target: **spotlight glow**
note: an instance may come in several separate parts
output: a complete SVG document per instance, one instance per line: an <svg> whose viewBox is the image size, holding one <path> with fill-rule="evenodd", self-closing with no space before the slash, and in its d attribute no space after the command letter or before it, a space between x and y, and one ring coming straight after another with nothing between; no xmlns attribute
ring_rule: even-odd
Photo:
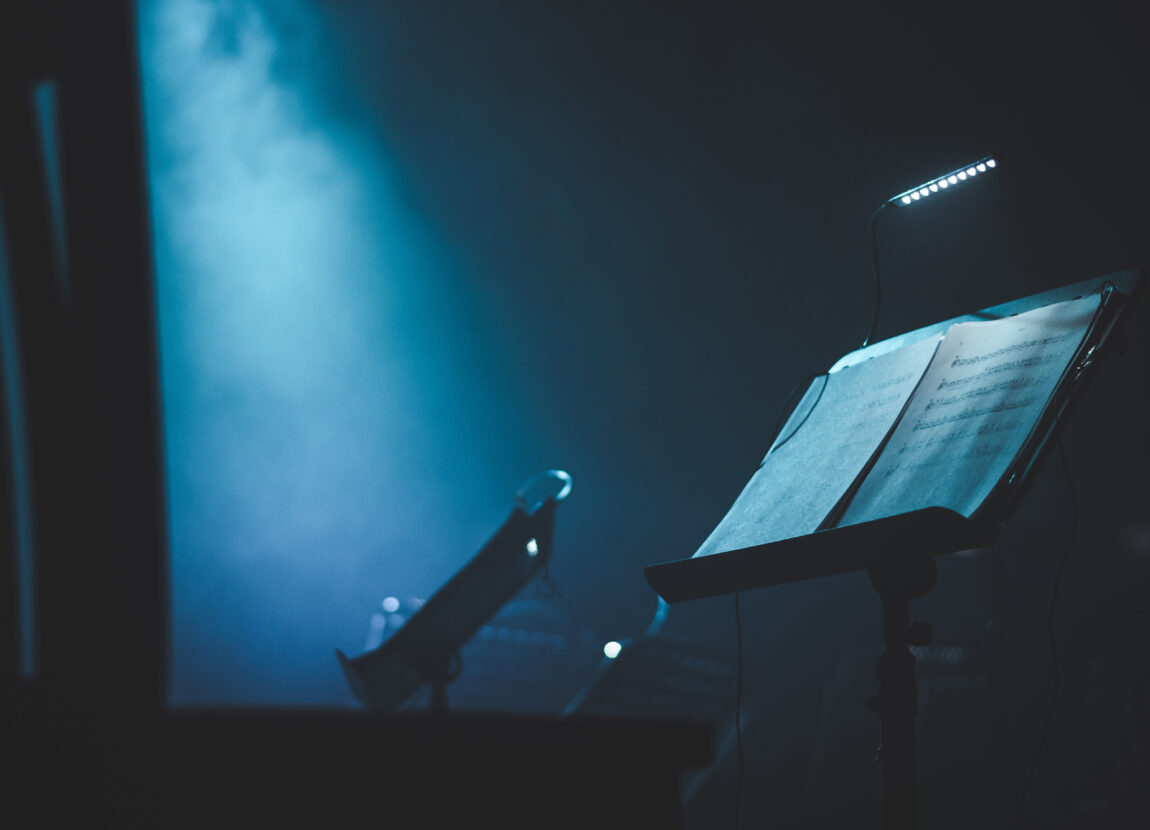
<svg viewBox="0 0 1150 830"><path fill-rule="evenodd" d="M531 537L526 544L526 550L528 555L532 557L536 556L539 551L537 540Z"/></svg>
<svg viewBox="0 0 1150 830"><path fill-rule="evenodd" d="M923 187L925 188L920 188L918 192L922 196L927 196L931 193L930 192L927 188Z"/></svg>
<svg viewBox="0 0 1150 830"><path fill-rule="evenodd" d="M966 170L967 175L971 177L975 176L977 173L976 169L973 167L971 167Z"/></svg>
<svg viewBox="0 0 1150 830"><path fill-rule="evenodd" d="M929 190L932 192L938 192L939 188L938 184L934 183L933 183L929 185Z"/></svg>
<svg viewBox="0 0 1150 830"><path fill-rule="evenodd" d="M976 165L976 169L980 172L985 172L987 169L987 165L984 163L978 163L980 164Z"/></svg>
<svg viewBox="0 0 1150 830"><path fill-rule="evenodd" d="M603 651L605 656L610 659L615 659L621 652L622 648L621 644L616 641L610 641L604 645Z"/></svg>
<svg viewBox="0 0 1150 830"><path fill-rule="evenodd" d="M909 204L912 202L912 198L910 196L906 196L904 195L901 200L903 204Z"/></svg>
<svg viewBox="0 0 1150 830"><path fill-rule="evenodd" d="M987 167L992 168L996 167L996 160L992 158L988 158L986 162Z"/></svg>
<svg viewBox="0 0 1150 830"><path fill-rule="evenodd" d="M389 596L382 601L382 606L383 610L390 614L397 612L400 606L399 600L395 597Z"/></svg>
<svg viewBox="0 0 1150 830"><path fill-rule="evenodd" d="M951 184L956 184L958 180L957 176L955 175L950 175L947 179L947 181Z"/></svg>
<svg viewBox="0 0 1150 830"><path fill-rule="evenodd" d="M457 249L429 214L415 209L396 176L405 169L401 143L359 105L406 100L373 89L353 73L351 54L404 72L407 58L378 60L345 41L323 4L281 0L142 0L117 13L136 21L161 372L170 575L169 704L345 705L344 684L320 679L338 674L328 644L348 645L364 586L384 574L396 593L392 623L380 597L366 595L389 628L416 607L408 595L428 590L448 578L489 521L506 478L506 454L476 440L477 435L505 440L507 401L493 393L468 356L494 368L516 342L455 323L480 272L456 260ZM436 521L427 494L452 507L450 520ZM421 160L410 171L415 179L432 173ZM347 65L332 50L342 45L351 52ZM484 133L484 153L502 146ZM0 413L7 402L0 365Z"/></svg>
<svg viewBox="0 0 1150 830"><path fill-rule="evenodd" d="M916 190L914 193L910 194L912 200L918 200L921 198L918 192Z"/></svg>
<svg viewBox="0 0 1150 830"><path fill-rule="evenodd" d="M938 186L943 189L948 188L949 184L947 179L943 179L938 182Z"/></svg>
<svg viewBox="0 0 1150 830"><path fill-rule="evenodd" d="M962 171L957 174L958 179L960 180L964 180L968 177L965 171Z"/></svg>

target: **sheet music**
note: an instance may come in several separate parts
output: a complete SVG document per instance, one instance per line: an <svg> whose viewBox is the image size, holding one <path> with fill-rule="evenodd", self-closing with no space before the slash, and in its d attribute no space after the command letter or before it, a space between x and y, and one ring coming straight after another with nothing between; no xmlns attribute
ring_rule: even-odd
<svg viewBox="0 0 1150 830"><path fill-rule="evenodd" d="M1011 467L1091 325L1101 303L1097 294L993 321L956 324L947 333L897 428L843 515L840 526L933 506L947 507L970 517Z"/></svg>
<svg viewBox="0 0 1150 830"><path fill-rule="evenodd" d="M811 385L761 464L732 507L694 555L699 556L750 547L814 532L855 479L889 432L937 347L940 338L931 337L835 372Z"/></svg>

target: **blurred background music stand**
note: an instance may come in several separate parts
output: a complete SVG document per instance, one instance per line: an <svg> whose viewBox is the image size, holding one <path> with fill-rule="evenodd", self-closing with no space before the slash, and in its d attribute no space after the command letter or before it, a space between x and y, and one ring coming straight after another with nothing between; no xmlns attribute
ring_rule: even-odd
<svg viewBox="0 0 1150 830"><path fill-rule="evenodd" d="M447 710L447 686L461 671L459 649L549 562L553 548L555 510L571 491L571 477L564 471L550 470L532 477L515 493L515 504L507 519L480 551L421 607L406 623L379 647L353 659L335 650L353 695L368 708L388 712L400 706L426 682L432 689L430 708L439 713Z"/></svg>

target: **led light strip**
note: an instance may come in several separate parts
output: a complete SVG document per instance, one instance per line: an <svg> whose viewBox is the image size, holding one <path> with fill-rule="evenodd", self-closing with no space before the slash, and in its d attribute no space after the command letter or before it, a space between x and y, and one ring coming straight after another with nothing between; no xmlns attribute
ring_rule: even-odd
<svg viewBox="0 0 1150 830"><path fill-rule="evenodd" d="M997 160L992 156L988 156L969 165L955 170L898 194L890 198L887 203L896 203L902 206L907 206L990 170L997 166Z"/></svg>

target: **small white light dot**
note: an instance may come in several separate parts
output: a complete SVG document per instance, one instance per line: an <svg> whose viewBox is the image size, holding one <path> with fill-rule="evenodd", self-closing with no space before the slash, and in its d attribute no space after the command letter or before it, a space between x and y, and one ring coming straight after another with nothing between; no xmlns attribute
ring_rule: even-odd
<svg viewBox="0 0 1150 830"><path fill-rule="evenodd" d="M529 556L533 557L537 555L539 550L537 540L533 538L528 540L526 546L526 550Z"/></svg>
<svg viewBox="0 0 1150 830"><path fill-rule="evenodd" d="M980 172L985 172L987 169L987 165L984 163L979 163L977 166L977 170Z"/></svg>
<svg viewBox="0 0 1150 830"><path fill-rule="evenodd" d="M943 189L948 188L949 184L947 179L943 179L938 182L938 186Z"/></svg>
<svg viewBox="0 0 1150 830"><path fill-rule="evenodd" d="M914 200L918 200L921 198L918 192L917 191L909 195Z"/></svg>
<svg viewBox="0 0 1150 830"><path fill-rule="evenodd" d="M966 171L967 175L971 177L975 176L977 174L977 170L973 167L966 169Z"/></svg>
<svg viewBox="0 0 1150 830"><path fill-rule="evenodd" d="M606 657L610 659L616 658L622 649L621 644L615 641L609 641L604 646L603 651Z"/></svg>
<svg viewBox="0 0 1150 830"><path fill-rule="evenodd" d="M926 188L924 187L919 189L919 194L924 197L929 195L930 191Z"/></svg>
<svg viewBox="0 0 1150 830"><path fill-rule="evenodd" d="M964 180L968 177L967 176L966 172L959 172L956 177L960 180Z"/></svg>
<svg viewBox="0 0 1150 830"><path fill-rule="evenodd" d="M390 614L398 611L400 604L397 598L388 596L382 602L382 606L383 610Z"/></svg>
<svg viewBox="0 0 1150 830"><path fill-rule="evenodd" d="M991 168L995 167L996 165L996 160L992 158L987 160L986 165Z"/></svg>
<svg viewBox="0 0 1150 830"><path fill-rule="evenodd" d="M933 183L929 185L929 188L931 192L938 192L939 188L938 184Z"/></svg>
<svg viewBox="0 0 1150 830"><path fill-rule="evenodd" d="M910 196L903 196L900 201L904 204L909 204L913 201L912 200Z"/></svg>
<svg viewBox="0 0 1150 830"><path fill-rule="evenodd" d="M950 175L947 180L950 184L956 184L959 178L955 175Z"/></svg>

